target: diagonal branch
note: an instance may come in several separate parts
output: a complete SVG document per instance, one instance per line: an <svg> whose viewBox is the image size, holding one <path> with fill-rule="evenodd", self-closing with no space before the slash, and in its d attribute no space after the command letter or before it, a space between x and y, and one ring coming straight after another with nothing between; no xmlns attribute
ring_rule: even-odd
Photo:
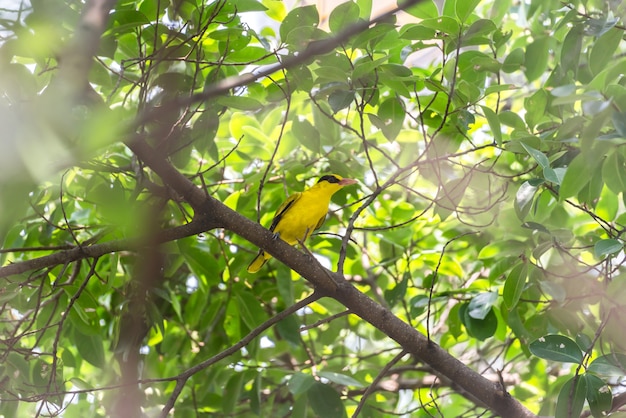
<svg viewBox="0 0 626 418"><path fill-rule="evenodd" d="M196 211L194 220L202 222L205 218L211 224L219 225L260 247L298 273L315 286L316 293L333 298L394 340L405 350L429 365L497 414L510 418L526 418L535 416L500 387L498 382L492 382L468 367L408 324L397 317L388 309L377 303L345 280L344 276L327 270L307 254L300 251L281 240L274 239L273 233L229 208L211 196L204 194L201 189L195 186L168 162L143 141L139 139L141 146L137 147L129 145L155 172L168 185L183 197L193 199L192 205Z"/></svg>

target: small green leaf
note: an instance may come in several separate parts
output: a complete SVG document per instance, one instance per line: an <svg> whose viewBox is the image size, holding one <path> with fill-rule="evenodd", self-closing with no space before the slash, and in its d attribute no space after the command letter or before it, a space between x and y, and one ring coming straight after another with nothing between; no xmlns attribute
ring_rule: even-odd
<svg viewBox="0 0 626 418"><path fill-rule="evenodd" d="M591 177L592 169L586 159L584 154L579 154L572 160L567 168L562 180L560 189L559 190L559 198L564 199L577 195L582 188L588 183Z"/></svg>
<svg viewBox="0 0 626 418"><path fill-rule="evenodd" d="M428 19L423 20L420 24L427 28L430 28L449 35L454 38L458 37L460 32L460 28L459 24L457 20L451 17L445 16L440 16L440 17Z"/></svg>
<svg viewBox="0 0 626 418"><path fill-rule="evenodd" d="M336 34L344 30L351 25L358 21L360 13L360 7L352 1L347 1L334 8L330 15L328 23L331 31Z"/></svg>
<svg viewBox="0 0 626 418"><path fill-rule="evenodd" d="M276 329L280 336L295 346L299 346L302 342L301 338L300 329L301 324L297 318L293 315L291 315L276 324Z"/></svg>
<svg viewBox="0 0 626 418"><path fill-rule="evenodd" d="M481 106L485 117L486 118L492 134L497 145L502 145L502 134L500 122L498 117L496 113L490 108L486 106Z"/></svg>
<svg viewBox="0 0 626 418"><path fill-rule="evenodd" d="M243 384L244 373L240 372L236 372L228 381L223 388L222 397L222 411L226 414L230 414L234 411L235 407L239 401Z"/></svg>
<svg viewBox="0 0 626 418"><path fill-rule="evenodd" d="M587 393L587 381L581 376L575 376L564 384L559 393L556 409L555 418L575 418L580 417Z"/></svg>
<svg viewBox="0 0 626 418"><path fill-rule="evenodd" d="M442 220L446 219L457 208L465 194L471 178L469 175L462 178L449 181L441 186L437 194L435 212L439 215Z"/></svg>
<svg viewBox="0 0 626 418"><path fill-rule="evenodd" d="M614 239L602 239L604 240L597 241L594 246L594 255L598 258L602 258L608 255L614 254L622 250L624 245L621 241Z"/></svg>
<svg viewBox="0 0 626 418"><path fill-rule="evenodd" d="M583 29L581 24L575 24L570 30L563 41L561 52L560 62L562 69L565 73L571 72L574 77L575 78L578 73L579 63L581 55L582 42L583 38Z"/></svg>
<svg viewBox="0 0 626 418"><path fill-rule="evenodd" d="M302 119L298 118L293 120L291 130L294 135L299 141L303 146L316 153L320 152L320 132L306 119Z"/></svg>
<svg viewBox="0 0 626 418"><path fill-rule="evenodd" d="M626 160L618 150L610 153L604 161L602 168L602 177L609 189L616 194L626 191Z"/></svg>
<svg viewBox="0 0 626 418"><path fill-rule="evenodd" d="M287 387L291 393L295 396L299 395L308 391L311 386L316 383L316 380L310 375L298 372L293 374L287 383Z"/></svg>
<svg viewBox="0 0 626 418"><path fill-rule="evenodd" d="M498 319L492 307L488 312L484 319L480 319L472 318L469 313L469 303L466 303L460 306L459 312L460 318L468 333L472 337L482 341L494 335L498 325Z"/></svg>
<svg viewBox="0 0 626 418"><path fill-rule="evenodd" d="M75 345L79 353L83 358L85 360L94 366L101 369L105 366L105 355L102 338L100 336L83 334L76 330L75 329L74 336Z"/></svg>
<svg viewBox="0 0 626 418"><path fill-rule="evenodd" d="M548 104L549 96L545 89L539 89L524 100L524 107L526 111L525 120L529 128L533 129L542 119L545 116L546 108Z"/></svg>
<svg viewBox="0 0 626 418"><path fill-rule="evenodd" d="M597 358L592 361L587 370L593 373L604 376L626 376L626 354L615 353L611 353Z"/></svg>
<svg viewBox="0 0 626 418"><path fill-rule="evenodd" d="M438 18L439 12L437 7L433 0L425 0L419 2L415 5L405 9L405 13L406 12L420 19Z"/></svg>
<svg viewBox="0 0 626 418"><path fill-rule="evenodd" d="M338 392L328 385L323 384L319 382L315 382L307 392L308 400L316 415L320 417L329 418L343 418L347 417L346 411Z"/></svg>
<svg viewBox="0 0 626 418"><path fill-rule="evenodd" d="M545 180L552 183L560 185L564 177L566 172L565 168L561 167L555 168L547 167L543 169L543 175Z"/></svg>
<svg viewBox="0 0 626 418"><path fill-rule="evenodd" d="M401 100L396 97L392 97L380 104L377 115L384 124L381 128L386 138L391 141L395 139L401 130L406 114L404 106Z"/></svg>
<svg viewBox="0 0 626 418"><path fill-rule="evenodd" d="M296 42L307 40L308 36L313 32L310 31L318 26L319 22L319 14L316 5L310 5L308 6L298 7L290 11L281 23L279 31L281 39L286 42L289 39ZM289 38L289 34L295 34L295 37Z"/></svg>
<svg viewBox="0 0 626 418"><path fill-rule="evenodd" d="M408 275L405 275L401 282L396 284L392 289L385 290L384 295L385 299L390 306L395 306L399 301L403 299L406 293L408 284Z"/></svg>
<svg viewBox="0 0 626 418"><path fill-rule="evenodd" d="M526 285L528 268L526 263L520 263L511 270L505 282L503 290L503 299L505 306L509 309L513 308L517 304Z"/></svg>
<svg viewBox="0 0 626 418"><path fill-rule="evenodd" d="M241 318L249 329L253 329L267 319L267 314L261 306L259 301L254 296L251 292L249 292L240 288L234 293L237 301Z"/></svg>
<svg viewBox="0 0 626 418"><path fill-rule="evenodd" d="M333 372L329 371L322 371L317 374L321 377L325 378L334 383L346 386L355 387L363 387L364 385L360 382L352 377L347 375Z"/></svg>
<svg viewBox="0 0 626 418"><path fill-rule="evenodd" d="M549 55L549 51L551 43L551 38L547 36L543 36L538 38L527 46L524 60L525 64L525 74L528 80L529 81L533 81L540 77L547 69Z"/></svg>
<svg viewBox="0 0 626 418"><path fill-rule="evenodd" d="M545 169L550 167L549 159L545 154L538 150L522 142L521 143L522 146L526 151L539 165L541 167Z"/></svg>
<svg viewBox="0 0 626 418"><path fill-rule="evenodd" d="M480 0L462 0L456 2L456 14L461 22L466 22L468 18L469 18L476 7L480 2Z"/></svg>
<svg viewBox="0 0 626 418"><path fill-rule="evenodd" d="M329 95L328 101L334 113L346 108L354 101L355 96L354 91L350 90L336 90Z"/></svg>
<svg viewBox="0 0 626 418"><path fill-rule="evenodd" d="M497 292L483 292L473 297L468 306L468 313L470 317L481 320L485 319L488 314L491 310L498 298Z"/></svg>
<svg viewBox="0 0 626 418"><path fill-rule="evenodd" d="M502 71L506 73L512 73L520 70L521 66L524 64L525 56L523 48L516 48L507 55L504 60L502 67Z"/></svg>
<svg viewBox="0 0 626 418"><path fill-rule="evenodd" d="M536 340L529 345L530 352L538 357L549 360L568 363L576 363L578 364L582 362L582 352L579 346L574 341L567 337L560 335L547 335Z"/></svg>
<svg viewBox="0 0 626 418"><path fill-rule="evenodd" d="M501 123L512 128L517 129L522 131L526 130L526 126L524 122L520 116L516 113L511 111L503 111L498 114Z"/></svg>
<svg viewBox="0 0 626 418"><path fill-rule="evenodd" d="M612 407L612 395L610 387L602 380L596 376L587 373L581 377L587 381L587 392L586 396L591 412L594 417L604 417L606 414Z"/></svg>
<svg viewBox="0 0 626 418"><path fill-rule="evenodd" d="M589 57L589 65L592 73L596 75L606 68L607 64L609 63L622 40L623 34L622 29L612 28L611 29L598 38L598 40L592 44L592 48Z"/></svg>
<svg viewBox="0 0 626 418"><path fill-rule="evenodd" d="M527 181L521 185L516 194L516 197L514 203L514 208L519 219L524 220L528 214L531 208L534 197L538 188Z"/></svg>
<svg viewBox="0 0 626 418"><path fill-rule="evenodd" d="M249 111L255 111L261 109L263 106L263 104L254 98L242 96L221 96L215 101L224 106L235 109Z"/></svg>

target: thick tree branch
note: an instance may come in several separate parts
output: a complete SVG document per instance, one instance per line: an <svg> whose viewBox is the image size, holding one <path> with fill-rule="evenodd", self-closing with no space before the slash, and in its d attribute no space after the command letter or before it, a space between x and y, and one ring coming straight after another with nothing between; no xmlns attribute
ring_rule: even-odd
<svg viewBox="0 0 626 418"><path fill-rule="evenodd" d="M143 143L140 147L132 147L138 154L162 179L165 183L181 195L194 200L192 206L198 210L194 218L199 221L205 218L212 224L217 224L233 232L263 249L288 266L314 285L317 292L335 299L359 316L397 342L403 349L429 365L497 414L509 418L535 417L535 416L501 388L499 383L490 381L471 369L405 322L358 290L341 275L327 270L307 254L300 251L281 240L276 240L270 231L232 210L212 197L205 194L195 186L196 191L189 189L189 181L169 163L152 152L147 144ZM200 195L204 195L204 202L198 201Z"/></svg>

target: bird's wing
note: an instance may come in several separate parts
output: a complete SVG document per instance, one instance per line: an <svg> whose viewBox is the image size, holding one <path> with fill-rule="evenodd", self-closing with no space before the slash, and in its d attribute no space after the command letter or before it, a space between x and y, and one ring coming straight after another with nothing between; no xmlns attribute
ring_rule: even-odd
<svg viewBox="0 0 626 418"><path fill-rule="evenodd" d="M272 223L270 227L270 231L274 231L275 228L282 218L285 213L293 206L296 201L300 198L301 194L300 192L296 192L289 196L281 205L277 210L274 216Z"/></svg>
<svg viewBox="0 0 626 418"><path fill-rule="evenodd" d="M314 229L315 230L319 229L321 227L325 220L327 214L325 213L319 220L316 225Z"/></svg>

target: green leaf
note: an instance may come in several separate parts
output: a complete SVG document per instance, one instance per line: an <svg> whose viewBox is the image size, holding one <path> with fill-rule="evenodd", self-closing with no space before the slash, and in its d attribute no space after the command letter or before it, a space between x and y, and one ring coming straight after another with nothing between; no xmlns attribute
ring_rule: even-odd
<svg viewBox="0 0 626 418"><path fill-rule="evenodd" d="M300 45L309 41L314 30L319 23L319 16L318 11L315 5L310 5L308 6L298 7L290 11L280 25L279 31L281 39L285 42L292 42L297 49L301 48L305 45Z"/></svg>
<svg viewBox="0 0 626 418"><path fill-rule="evenodd" d="M612 117L612 121L618 135L623 138L626 138L626 113L616 112L615 112L611 115Z"/></svg>
<svg viewBox="0 0 626 418"><path fill-rule="evenodd" d="M424 0L404 10L408 13L420 19L436 18L440 15L437 7L433 0Z"/></svg>
<svg viewBox="0 0 626 418"><path fill-rule="evenodd" d="M583 28L581 24L578 24L573 26L567 34L562 44L561 51L560 63L563 71L567 72L571 72L574 78L577 76L581 52L583 37Z"/></svg>
<svg viewBox="0 0 626 418"><path fill-rule="evenodd" d="M538 357L549 360L568 363L573 363L580 364L582 361L582 352L579 346L574 341L567 337L560 335L547 335L536 340L529 345L530 352Z"/></svg>
<svg viewBox="0 0 626 418"><path fill-rule="evenodd" d="M520 69L524 63L525 59L525 53L524 49L520 48L516 48L507 55L504 60L502 67L502 71L506 73L512 73L520 70Z"/></svg>
<svg viewBox="0 0 626 418"><path fill-rule="evenodd" d="M215 101L219 104L231 108L240 110L251 111L255 111L261 109L263 106L263 104L254 98L242 96L221 96Z"/></svg>
<svg viewBox="0 0 626 418"><path fill-rule="evenodd" d="M584 154L579 154L571 161L564 175L559 192L559 198L564 199L577 195L580 190L588 183L591 177L592 169L588 163Z"/></svg>
<svg viewBox="0 0 626 418"><path fill-rule="evenodd" d="M259 301L249 292L243 289L239 289L235 294L237 299L240 315L243 322L247 325L249 329L253 329L267 319L267 314L262 307Z"/></svg>
<svg viewBox="0 0 626 418"><path fill-rule="evenodd" d="M465 33L463 39L465 43L479 40L477 39L484 37L497 31L497 27L493 21L488 19L478 19L472 23Z"/></svg>
<svg viewBox="0 0 626 418"><path fill-rule="evenodd" d="M538 189L536 185L531 184L529 181L525 181L518 189L514 203L514 208L519 219L523 221L528 214L532 206L532 202L534 201L534 197Z"/></svg>
<svg viewBox="0 0 626 418"><path fill-rule="evenodd" d="M420 24L424 27L436 30L444 33L449 35L453 38L458 37L460 32L460 26L457 20L451 17L445 16L435 18L427 19L423 20Z"/></svg>
<svg viewBox="0 0 626 418"><path fill-rule="evenodd" d="M468 315L475 319L484 320L487 316L491 310L498 298L498 294L495 292L483 292L473 297L469 303L468 308Z"/></svg>
<svg viewBox="0 0 626 418"><path fill-rule="evenodd" d="M602 380L596 376L587 373L581 377L587 381L587 392L586 397L593 416L597 418L606 416L606 413L611 409L613 400L610 386L609 386Z"/></svg>
<svg viewBox="0 0 626 418"><path fill-rule="evenodd" d="M346 108L354 101L355 95L354 91L350 90L336 90L330 94L328 100L330 106L334 113Z"/></svg>
<svg viewBox="0 0 626 418"><path fill-rule="evenodd" d="M498 319L492 307L488 312L484 319L480 319L472 318L469 313L469 303L465 303L460 306L459 315L462 322L471 337L475 338L482 341L494 335L498 325Z"/></svg>
<svg viewBox="0 0 626 418"><path fill-rule="evenodd" d="M561 167L553 168L547 167L543 169L543 176L546 181L560 185L562 182L566 172L566 169Z"/></svg>
<svg viewBox="0 0 626 418"><path fill-rule="evenodd" d="M94 366L101 369L105 367L105 355L103 343L101 336L97 335L87 335L83 334L76 329L74 331L74 342L79 353L83 358L85 360Z"/></svg>
<svg viewBox="0 0 626 418"><path fill-rule="evenodd" d="M329 371L322 371L318 373L318 376L325 378L334 383L341 385L353 387L363 387L366 386L359 381L350 376L343 374L333 372Z"/></svg>
<svg viewBox="0 0 626 418"><path fill-rule="evenodd" d="M404 106L401 100L396 97L392 97L380 104L377 115L384 125L378 127L381 128L386 138L391 141L395 139L399 133L403 125L404 119L406 115Z"/></svg>
<svg viewBox="0 0 626 418"><path fill-rule="evenodd" d="M614 254L622 250L624 246L622 242L618 240L614 239L605 239L597 241L594 245L594 255L598 258L602 258L608 255Z"/></svg>
<svg viewBox="0 0 626 418"><path fill-rule="evenodd" d="M222 397L222 411L226 414L231 414L235 409L235 407L239 402L241 394L241 391L243 384L244 373L240 372L235 372L230 378L226 384L223 388Z"/></svg>
<svg viewBox="0 0 626 418"><path fill-rule="evenodd" d="M623 34L622 29L612 28L611 29L599 37L597 41L593 43L589 57L589 65L592 73L596 75L606 68L607 65L613 57L613 56L622 40Z"/></svg>
<svg viewBox="0 0 626 418"><path fill-rule="evenodd" d="M549 96L545 89L540 89L524 100L524 108L526 109L525 120L529 128L532 129L544 118L546 110L548 104Z"/></svg>
<svg viewBox="0 0 626 418"><path fill-rule="evenodd" d="M359 20L360 8L357 4L352 1L347 1L334 8L330 15L328 24L331 31L336 34L342 31Z"/></svg>
<svg viewBox="0 0 626 418"><path fill-rule="evenodd" d="M539 165L541 167L545 169L550 167L549 159L545 154L538 150L522 142L521 145L526 151Z"/></svg>
<svg viewBox="0 0 626 418"><path fill-rule="evenodd" d="M298 118L293 120L291 128L292 132L302 145L315 153L319 153L321 149L320 146L320 132L306 119L302 119Z"/></svg>
<svg viewBox="0 0 626 418"><path fill-rule="evenodd" d="M298 372L295 372L287 382L287 387L291 393L295 396L297 396L308 391L317 381L311 375Z"/></svg>
<svg viewBox="0 0 626 418"><path fill-rule="evenodd" d="M409 276L405 275L402 280L398 283L391 289L385 290L384 295L385 299L390 306L394 306L401 300L403 300L407 290Z"/></svg>
<svg viewBox="0 0 626 418"><path fill-rule="evenodd" d="M516 113L509 111L503 111L498 114L501 123L512 128L517 129L524 131L526 130L526 126L524 122L520 116Z"/></svg>
<svg viewBox="0 0 626 418"><path fill-rule="evenodd" d="M618 23L619 19L613 18L609 19L607 15L602 15L598 18L593 18L585 20L585 27L586 34L591 35L600 36L604 34L611 29Z"/></svg>
<svg viewBox="0 0 626 418"><path fill-rule="evenodd" d="M346 411L338 392L328 385L323 384L319 382L315 382L307 392L310 405L317 416L327 418L343 418L347 417Z"/></svg>
<svg viewBox="0 0 626 418"><path fill-rule="evenodd" d="M575 376L564 384L559 393L556 409L555 418L576 418L580 417L587 393L587 381L581 376Z"/></svg>
<svg viewBox="0 0 626 418"><path fill-rule="evenodd" d="M508 309L512 309L518 302L525 287L527 279L528 268L526 263L520 263L511 270L505 282L503 290L503 300L505 305Z"/></svg>
<svg viewBox="0 0 626 418"><path fill-rule="evenodd" d="M599 357L593 360L588 367L586 371L608 377L615 376L626 376L626 354L616 353L611 353Z"/></svg>
<svg viewBox="0 0 626 418"><path fill-rule="evenodd" d="M276 329L280 336L291 343L292 345L296 347L300 345L302 341L300 332L300 328L301 324L297 318L293 315L291 315L276 324Z"/></svg>
<svg viewBox="0 0 626 418"><path fill-rule="evenodd" d="M263 12L269 9L256 0L230 0L227 2L227 6L231 6L235 8L238 13L251 12L256 12L260 11Z"/></svg>
<svg viewBox="0 0 626 418"><path fill-rule="evenodd" d="M618 150L610 153L604 161L602 168L602 177L609 189L616 194L626 191L626 160Z"/></svg>
<svg viewBox="0 0 626 418"><path fill-rule="evenodd" d="M476 7L480 2L480 0L461 0L456 2L456 14L461 22L466 22L468 18L469 18Z"/></svg>
<svg viewBox="0 0 626 418"><path fill-rule="evenodd" d="M552 43L550 38L546 36L542 36L531 43L526 48L524 61L525 65L525 74L528 81L533 81L540 77L547 69L549 54L549 50Z"/></svg>
<svg viewBox="0 0 626 418"><path fill-rule="evenodd" d="M218 264L214 257L210 256L207 252L200 248L200 244L196 241L195 237L182 239L177 241L177 245L187 264L191 270L202 284L217 284L219 278L215 273L218 269Z"/></svg>
<svg viewBox="0 0 626 418"><path fill-rule="evenodd" d="M497 145L502 145L502 134L500 122L498 117L496 113L490 108L486 106L481 106L485 117L486 118L492 134Z"/></svg>
<svg viewBox="0 0 626 418"><path fill-rule="evenodd" d="M441 186L437 194L435 212L439 215L442 220L446 219L457 208L464 196L471 178L469 175L462 178L452 180Z"/></svg>

